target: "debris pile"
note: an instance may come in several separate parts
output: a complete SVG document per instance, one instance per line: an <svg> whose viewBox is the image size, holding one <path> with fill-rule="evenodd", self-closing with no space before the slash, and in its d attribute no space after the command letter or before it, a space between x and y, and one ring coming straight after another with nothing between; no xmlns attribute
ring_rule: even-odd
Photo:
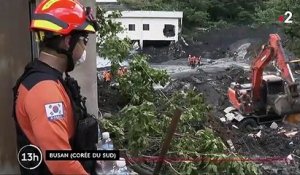
<svg viewBox="0 0 300 175"><path fill-rule="evenodd" d="M186 52L183 47L184 43L182 40L177 41L179 42L171 42L169 46L161 47L145 47L142 52L147 55L150 55L150 59L149 61L153 63L159 63L170 60L178 59L186 57L187 59L187 55Z"/></svg>
<svg viewBox="0 0 300 175"><path fill-rule="evenodd" d="M249 81L248 77L249 72L240 67L234 66L224 70L224 71L212 73L208 73L200 69L199 69L197 73L186 77L175 79L169 83L167 87L163 91L166 93L171 93L176 90L182 90L193 89L200 93L202 93L207 103L213 108L212 113L212 117L208 122L211 128L213 128L218 135L227 143L229 148L236 153L253 159L257 156L257 160L252 160L262 165L265 174L273 174L271 173L280 174L298 174L300 173L297 162L300 162L300 131L300 126L293 127L279 123L271 123L268 125L260 126L259 130L252 133L245 133L231 125L227 125L221 122L220 118L224 117L224 109L230 105L227 98L227 89L231 82L235 81L241 83ZM287 156L292 157L293 161L289 160ZM296 162L293 164L290 162Z"/></svg>

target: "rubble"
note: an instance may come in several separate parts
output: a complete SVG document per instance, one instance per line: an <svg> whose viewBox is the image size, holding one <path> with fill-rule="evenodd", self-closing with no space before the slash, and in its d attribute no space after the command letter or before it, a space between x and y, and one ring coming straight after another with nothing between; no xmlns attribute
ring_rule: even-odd
<svg viewBox="0 0 300 175"><path fill-rule="evenodd" d="M284 134L288 137L293 137L299 132L297 131L293 131L285 133Z"/></svg>
<svg viewBox="0 0 300 175"><path fill-rule="evenodd" d="M229 143L230 148L232 151L236 151L234 146L232 142L232 140L227 140L228 145Z"/></svg>
<svg viewBox="0 0 300 175"><path fill-rule="evenodd" d="M273 123L268 126L263 125L258 127L259 131L252 133L243 133L236 125L232 125L225 124L234 117L233 113L234 109L230 105L227 99L227 89L231 82L235 81L240 83L244 83L248 81L249 69L233 65L227 68L218 70L214 72L205 70L200 68L197 73L185 73L186 76L175 77L163 91L167 93L171 93L176 90L183 90L187 86L196 87L196 91L203 94L206 102L213 107L213 113L214 117L209 120L209 123L215 131L229 146L230 150L247 157L251 157L255 156L264 158L265 157L273 157L282 156L284 160L289 155L299 149L299 156L300 152L300 134L298 133L298 129L287 132L291 130L290 126L279 123ZM265 174L269 174L282 172L283 174L289 172L295 173L299 170L295 166L289 167L285 167L282 162L260 162L263 168ZM271 164L270 167L266 165Z"/></svg>
<svg viewBox="0 0 300 175"><path fill-rule="evenodd" d="M272 129L277 129L278 127L277 123L275 122L273 122L270 127Z"/></svg>
<svg viewBox="0 0 300 175"><path fill-rule="evenodd" d="M255 136L259 138L261 137L261 129Z"/></svg>

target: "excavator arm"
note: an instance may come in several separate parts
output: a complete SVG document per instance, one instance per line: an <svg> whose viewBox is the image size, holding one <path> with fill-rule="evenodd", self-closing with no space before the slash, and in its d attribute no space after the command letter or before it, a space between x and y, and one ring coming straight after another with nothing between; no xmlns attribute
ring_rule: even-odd
<svg viewBox="0 0 300 175"><path fill-rule="evenodd" d="M263 46L263 49L256 58L253 63L251 69L252 67L252 101L257 101L261 100L261 86L263 74L264 69L272 59L274 54L274 50L272 47L268 46Z"/></svg>
<svg viewBox="0 0 300 175"><path fill-rule="evenodd" d="M257 56L252 65L252 87L253 85L252 94L252 98L253 102L261 100L261 89L260 91L261 86L264 68L272 61L274 60L276 63L277 70L279 70L282 78L287 83L289 88L288 90L292 95L293 96L297 96L297 87L287 59L286 58L281 44L281 40L279 35L277 34L270 34L269 39L268 45L264 46L262 50L258 56Z"/></svg>

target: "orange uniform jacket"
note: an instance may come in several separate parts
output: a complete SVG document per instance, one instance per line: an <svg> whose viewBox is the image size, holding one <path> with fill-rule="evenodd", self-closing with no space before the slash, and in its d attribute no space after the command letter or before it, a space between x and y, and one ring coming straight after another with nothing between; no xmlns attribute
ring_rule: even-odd
<svg viewBox="0 0 300 175"><path fill-rule="evenodd" d="M112 77L111 73L107 71L103 73L104 75L104 80L107 81L111 81Z"/></svg>
<svg viewBox="0 0 300 175"><path fill-rule="evenodd" d="M74 128L73 113L70 100L63 86L57 78L57 75L62 77L62 74L56 70L50 67L41 61L37 61L38 65L42 67L48 73L43 73L37 72L30 75L20 84L18 91L18 97L16 103L16 114L17 120L24 133L31 143L39 147L42 151L44 160L48 168L52 174L87 174L87 173L82 166L79 161L45 161L45 150L71 150L69 139L74 135Z"/></svg>

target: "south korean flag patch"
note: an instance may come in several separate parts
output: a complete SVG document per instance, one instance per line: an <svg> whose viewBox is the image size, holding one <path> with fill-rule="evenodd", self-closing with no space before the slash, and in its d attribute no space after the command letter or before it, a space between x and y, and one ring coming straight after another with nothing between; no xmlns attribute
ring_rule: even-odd
<svg viewBox="0 0 300 175"><path fill-rule="evenodd" d="M63 104L62 102L59 102L57 103L46 104L45 106L46 114L49 121L53 121L61 119L64 117L64 113Z"/></svg>

